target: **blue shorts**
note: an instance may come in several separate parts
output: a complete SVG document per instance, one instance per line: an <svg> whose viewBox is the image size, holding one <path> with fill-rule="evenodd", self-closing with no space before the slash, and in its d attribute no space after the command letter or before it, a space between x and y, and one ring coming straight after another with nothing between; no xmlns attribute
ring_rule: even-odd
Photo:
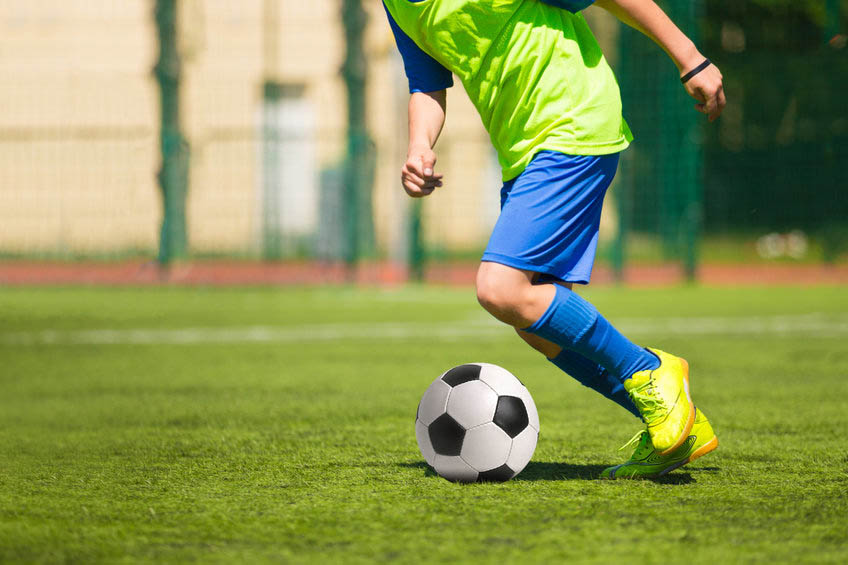
<svg viewBox="0 0 848 565"><path fill-rule="evenodd" d="M619 159L618 153L601 156L574 156L552 151L541 151L518 177L505 183L501 191L501 212L482 258L483 261L495 262L516 268L541 273L540 281L560 281L583 284L589 282L596 252L602 205L606 191L615 175Z"/></svg>

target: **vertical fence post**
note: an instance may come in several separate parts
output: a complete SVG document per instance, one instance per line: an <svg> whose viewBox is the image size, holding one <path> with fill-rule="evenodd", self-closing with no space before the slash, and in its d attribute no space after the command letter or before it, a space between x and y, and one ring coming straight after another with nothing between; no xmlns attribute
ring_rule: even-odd
<svg viewBox="0 0 848 565"><path fill-rule="evenodd" d="M840 17L841 13L839 0L826 0L826 17L825 24L823 29L824 33L824 39L825 43L830 42L840 31Z"/></svg>
<svg viewBox="0 0 848 565"><path fill-rule="evenodd" d="M374 253L374 234L371 199L375 162L374 145L367 132L366 109L367 61L364 50L364 32L367 21L367 15L362 6L362 0L342 0L342 17L346 41L346 53L341 72L346 84L348 109L347 152L344 168L344 181L345 185L343 201L347 244L344 256L347 264L352 267L362 256Z"/></svg>
<svg viewBox="0 0 848 565"><path fill-rule="evenodd" d="M410 203L409 210L409 251L408 249L410 278L418 283L424 280L425 257L425 251L423 241L422 218L422 203L419 198Z"/></svg>
<svg viewBox="0 0 848 565"><path fill-rule="evenodd" d="M634 148L622 154L615 183L614 193L618 215L618 223L616 235L611 251L611 257L614 279L619 284L624 282L627 259L627 243L631 226L632 200L634 192L635 176L633 169L635 163L633 158ZM628 92L636 81L637 71L633 67L633 60L630 56L632 48L632 35L628 29L623 29L618 38L618 56L619 66L618 73L624 105L624 113L628 115L627 102Z"/></svg>
<svg viewBox="0 0 848 565"><path fill-rule="evenodd" d="M280 67L280 56L279 33L280 25L279 0L263 0L262 52L263 59L262 150L262 203L261 250L262 258L266 260L280 260L283 254L282 228L280 224L281 208L279 182L282 164L279 157L280 127L277 111L281 102L284 86L277 80Z"/></svg>
<svg viewBox="0 0 848 565"><path fill-rule="evenodd" d="M282 211L279 182L282 175L282 165L280 155L280 144L282 143L278 111L283 94L283 86L267 76L263 85L262 149L262 202L261 253L264 260L270 261L282 259L283 253L282 228L280 220Z"/></svg>
<svg viewBox="0 0 848 565"><path fill-rule="evenodd" d="M679 160L683 117L678 100L680 83L673 80L672 73L674 68L664 60L657 60L658 120L659 126L656 130L655 162L656 180L659 190L655 204L659 217L658 225L663 260L676 259L680 257L680 227L679 214L682 196L680 183L683 177ZM674 5L667 7L670 16L674 19Z"/></svg>
<svg viewBox="0 0 848 565"><path fill-rule="evenodd" d="M703 204L703 121L699 115L692 110L691 99L682 96L676 105L679 109L679 129L680 137L677 142L679 149L676 177L679 183L680 205L677 212L679 246L686 281L693 282L696 278L699 259L699 250L698 245L702 236ZM699 0L676 0L675 13L676 18L683 29L696 44L700 43L700 27L703 15L703 3Z"/></svg>
<svg viewBox="0 0 848 565"><path fill-rule="evenodd" d="M155 0L155 18L158 34L159 56L154 68L154 73L159 83L161 108L160 144L162 163L158 178L163 200L163 218L161 228L158 261L161 265L168 265L171 261L185 257L187 253L186 205L189 164L189 146L180 128L180 82L182 67L177 41L177 0Z"/></svg>
<svg viewBox="0 0 848 565"><path fill-rule="evenodd" d="M615 193L618 216L618 223L616 235L612 248L611 256L614 280L619 284L625 282L625 274L627 247L627 239L630 228L630 220L632 212L632 196L633 180L632 163L627 152L623 157L622 161L624 165L619 173L615 188Z"/></svg>

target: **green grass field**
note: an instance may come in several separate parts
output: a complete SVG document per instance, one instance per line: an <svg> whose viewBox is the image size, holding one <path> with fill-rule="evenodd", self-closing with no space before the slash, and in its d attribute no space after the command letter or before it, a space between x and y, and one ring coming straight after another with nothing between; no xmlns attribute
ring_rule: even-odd
<svg viewBox="0 0 848 565"><path fill-rule="evenodd" d="M400 290L310 289L0 289L0 562L74 562L511 563L670 563L845 563L848 551L848 288L660 289L656 290L594 289L585 294L636 341L683 355L691 362L694 398L712 420L722 446L715 452L657 481L596 481L598 471L630 454L616 450L639 428L633 417L562 375L505 328L488 321L470 290L408 287ZM453 485L427 470L415 444L413 422L419 397L432 380L449 367L468 361L496 362L517 374L533 393L541 418L541 437L532 462L518 478L506 484Z"/></svg>

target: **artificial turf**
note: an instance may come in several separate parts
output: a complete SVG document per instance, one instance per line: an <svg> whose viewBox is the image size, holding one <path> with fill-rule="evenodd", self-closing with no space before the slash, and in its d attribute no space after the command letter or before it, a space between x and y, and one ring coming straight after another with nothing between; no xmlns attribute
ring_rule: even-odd
<svg viewBox="0 0 848 565"><path fill-rule="evenodd" d="M713 423L721 444L717 451L661 479L638 482L596 480L600 470L630 454L616 451L639 427L630 415L559 373L506 329L488 322L468 289L409 287L398 290L316 289L0 289L0 562L70 562L519 563L523 562L730 563L744 562L841 563L848 561L848 294L845 288L647 289L594 288L585 294L637 341L683 355L691 363L694 398ZM541 418L541 436L533 460L521 475L506 484L453 485L428 471L416 447L413 424L418 399L430 382L447 368L470 360L497 363L517 374L533 393Z"/></svg>

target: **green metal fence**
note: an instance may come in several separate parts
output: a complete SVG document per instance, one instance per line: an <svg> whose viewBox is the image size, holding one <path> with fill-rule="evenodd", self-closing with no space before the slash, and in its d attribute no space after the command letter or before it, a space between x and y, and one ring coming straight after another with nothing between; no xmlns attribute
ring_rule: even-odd
<svg viewBox="0 0 848 565"><path fill-rule="evenodd" d="M618 70L626 115L636 135L636 142L624 156L620 178L615 191L620 218L620 230L611 254L619 272L628 257L680 261L689 277L694 277L698 260L835 260L846 251L848 206L844 168L848 149L848 116L843 101L848 83L848 55L844 34L848 2L698 1L669 0L660 4L724 72L728 105L720 121L710 124L692 110L692 101L679 86L674 68L662 53L631 29L622 29Z"/></svg>
<svg viewBox="0 0 848 565"><path fill-rule="evenodd" d="M238 5L204 0L120 3L72 0L58 8L10 2L0 6L0 50L23 56L0 60L0 178L0 257L63 259L145 257L167 264L173 260L230 257L269 261L316 260L354 264L362 260L402 261L417 278L435 261L478 258L495 217L499 183L485 137L457 85L450 93L448 122L438 149L440 170L448 172L446 188L422 202L405 202L397 180L405 149L404 79L380 4L354 0L327 0L315 6L283 0L252 0ZM633 264L673 262L692 279L703 262L812 262L848 260L848 205L844 167L848 153L848 118L843 99L848 87L848 0L794 1L664 0L659 3L723 71L729 103L720 121L709 125L680 86L674 66L660 49L631 29L589 13L619 79L626 117L637 139L622 159L619 175L609 196L599 257L620 273Z"/></svg>
<svg viewBox="0 0 848 565"><path fill-rule="evenodd" d="M691 100L681 86L674 66L663 52L637 32L629 28L622 28L619 44L620 51L618 69L625 115L636 137L635 144L623 155L621 176L615 190L619 213L619 228L613 253L617 273L621 276L628 252L628 241L634 233L656 239L662 258L680 260L684 266L687 277L694 278L697 261L697 244L702 228L703 189L702 178L702 117L693 111ZM700 43L701 2L671 1L664 4L666 12L693 41Z"/></svg>
<svg viewBox="0 0 848 565"><path fill-rule="evenodd" d="M820 248L821 258L831 261L847 250L848 196L845 169L848 158L848 112L845 107L845 93L848 88L848 51L845 36L848 3L829 0L825 2L709 2L705 22L705 44L716 53L727 80L728 95L735 101L717 128L706 128L704 147L707 175L705 187L705 228L708 235L727 233L749 236L770 232L786 233L795 230L805 232Z"/></svg>

